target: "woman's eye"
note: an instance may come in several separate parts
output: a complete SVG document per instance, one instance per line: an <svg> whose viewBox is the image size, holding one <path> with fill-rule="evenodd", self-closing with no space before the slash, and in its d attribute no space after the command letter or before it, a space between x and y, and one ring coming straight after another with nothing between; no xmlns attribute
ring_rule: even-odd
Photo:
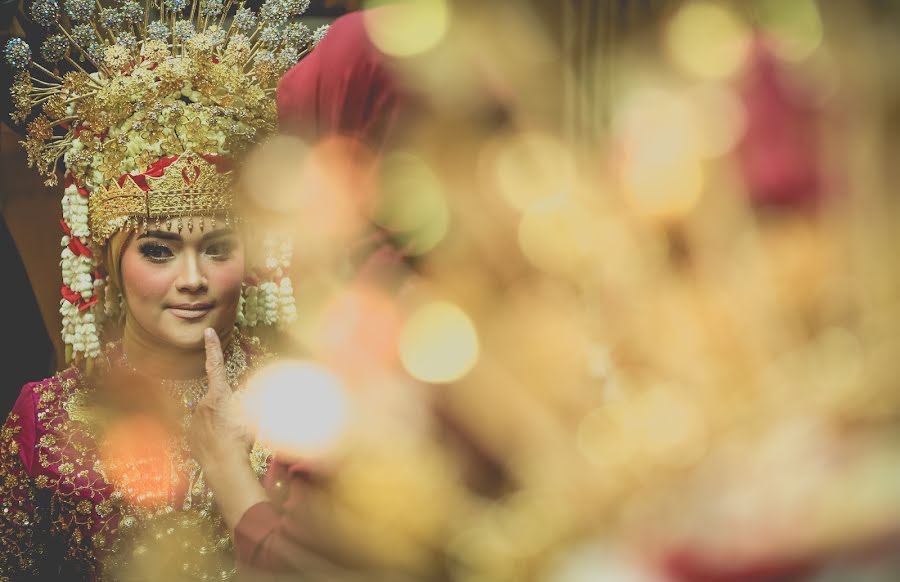
<svg viewBox="0 0 900 582"><path fill-rule="evenodd" d="M174 256L171 250L166 246L156 243L146 243L140 246L140 252L146 257L155 261L162 261Z"/></svg>
<svg viewBox="0 0 900 582"><path fill-rule="evenodd" d="M207 247L206 253L215 258L227 258L231 253L233 249L233 245L229 242L216 242Z"/></svg>

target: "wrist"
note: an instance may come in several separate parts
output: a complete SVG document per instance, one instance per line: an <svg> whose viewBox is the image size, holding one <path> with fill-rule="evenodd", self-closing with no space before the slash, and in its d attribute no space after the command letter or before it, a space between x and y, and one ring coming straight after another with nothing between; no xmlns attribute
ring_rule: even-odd
<svg viewBox="0 0 900 582"><path fill-rule="evenodd" d="M212 450L200 464L206 477L206 482L212 485L224 482L226 483L233 480L247 471L253 471L250 466L249 459L230 450Z"/></svg>
<svg viewBox="0 0 900 582"><path fill-rule="evenodd" d="M233 529L246 511L251 507L259 502L268 501L268 497L255 474L250 466L249 459L244 459L239 464L233 461L212 465L209 471L205 471L205 480L208 487L215 497L219 509L229 528Z"/></svg>
<svg viewBox="0 0 900 582"><path fill-rule="evenodd" d="M206 446L198 447L195 453L197 460L201 462L204 470L208 470L207 464L211 467L223 465L237 465L248 461L248 457L246 454L246 449L241 442L231 439L218 439Z"/></svg>

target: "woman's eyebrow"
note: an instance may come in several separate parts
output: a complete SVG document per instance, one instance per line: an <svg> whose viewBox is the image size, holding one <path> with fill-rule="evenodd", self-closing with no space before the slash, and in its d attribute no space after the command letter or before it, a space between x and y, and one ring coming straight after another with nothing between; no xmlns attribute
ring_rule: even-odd
<svg viewBox="0 0 900 582"><path fill-rule="evenodd" d="M181 240L181 236L178 234L173 232L167 231L152 230L146 232L142 234L138 237L139 239L146 238L157 238L169 240Z"/></svg>
<svg viewBox="0 0 900 582"><path fill-rule="evenodd" d="M207 233L201 238L201 242L204 242L210 239L228 236L235 234L234 230L230 228L223 228Z"/></svg>
<svg viewBox="0 0 900 582"><path fill-rule="evenodd" d="M181 234L169 231L151 230L142 234L138 237L139 239L148 238L158 238L168 240L178 241L182 240ZM210 239L233 235L235 232L233 229L228 228L224 229L220 229L207 233L202 237L201 241L204 242Z"/></svg>

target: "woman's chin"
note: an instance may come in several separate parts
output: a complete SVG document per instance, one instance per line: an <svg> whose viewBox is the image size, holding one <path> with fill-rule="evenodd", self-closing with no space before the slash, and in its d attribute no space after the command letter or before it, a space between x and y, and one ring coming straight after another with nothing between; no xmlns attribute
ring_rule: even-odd
<svg viewBox="0 0 900 582"><path fill-rule="evenodd" d="M205 349L204 329L210 327L214 328L221 336L222 330L226 330L234 326L234 322L229 322L221 323L214 321L207 321L200 325L182 326L175 328L169 328L164 331L164 338L170 343L180 349L190 350Z"/></svg>
<svg viewBox="0 0 900 582"><path fill-rule="evenodd" d="M194 350L204 347L204 341L203 332L206 326L201 327L197 325L196 329L191 329L171 330L165 334L168 341L177 348L188 350Z"/></svg>

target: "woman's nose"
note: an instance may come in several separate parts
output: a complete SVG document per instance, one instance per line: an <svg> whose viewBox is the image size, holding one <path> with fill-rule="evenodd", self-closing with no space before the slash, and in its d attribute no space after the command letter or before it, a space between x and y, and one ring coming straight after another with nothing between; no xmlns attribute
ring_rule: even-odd
<svg viewBox="0 0 900 582"><path fill-rule="evenodd" d="M197 255L193 253L187 253L183 256L182 267L175 285L179 291L194 293L207 290L207 280L201 265L201 261Z"/></svg>

